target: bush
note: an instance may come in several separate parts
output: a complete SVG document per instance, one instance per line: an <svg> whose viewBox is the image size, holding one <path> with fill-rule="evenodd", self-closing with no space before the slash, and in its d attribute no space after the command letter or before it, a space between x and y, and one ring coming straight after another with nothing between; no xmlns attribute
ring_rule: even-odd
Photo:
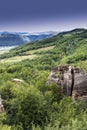
<svg viewBox="0 0 87 130"><path fill-rule="evenodd" d="M8 108L7 109L7 123L10 125L19 125L21 124L23 129L25 130L29 130L32 129L32 123L36 125L35 126L39 125L42 129L47 123L49 118L48 113L46 106L47 106L43 96L37 89L33 88L28 90L27 89L26 93L21 93L24 95L19 95L19 97L16 97L18 98L12 100L10 103Z"/></svg>

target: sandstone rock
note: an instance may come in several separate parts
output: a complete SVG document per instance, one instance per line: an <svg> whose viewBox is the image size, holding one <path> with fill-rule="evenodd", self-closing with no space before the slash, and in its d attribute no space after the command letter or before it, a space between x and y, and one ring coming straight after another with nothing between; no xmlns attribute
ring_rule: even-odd
<svg viewBox="0 0 87 130"><path fill-rule="evenodd" d="M73 93L72 91L73 95L75 95L76 98L76 95L79 96L87 95L87 76L86 72L85 72L81 70L82 71L76 72L75 70L74 76L74 80ZM76 94L77 95L74 94L75 92Z"/></svg>
<svg viewBox="0 0 87 130"><path fill-rule="evenodd" d="M49 84L53 82L57 83L56 84L61 86L62 91L64 95L68 96L72 96L73 99L78 99L76 98L81 97L86 100L87 100L87 75L85 71L78 68L73 67L69 66L60 66L53 68L53 69L51 73L48 78L47 84Z"/></svg>

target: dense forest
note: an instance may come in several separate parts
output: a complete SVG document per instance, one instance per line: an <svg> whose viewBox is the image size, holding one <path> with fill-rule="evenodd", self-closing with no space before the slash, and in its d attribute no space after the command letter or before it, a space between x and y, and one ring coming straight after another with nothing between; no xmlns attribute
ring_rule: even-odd
<svg viewBox="0 0 87 130"><path fill-rule="evenodd" d="M11 50L7 53L1 54L0 57L0 94L3 100L4 109L6 109L0 115L0 130L86 130L87 128L87 104L81 101L75 101L70 98L72 97L67 97L62 94L61 92L61 88L55 84L53 83L49 85L46 84L47 80L48 77L51 71L55 66L62 65L69 65L76 66L83 69L87 71L87 30L83 29L77 29L67 32L60 33L54 37L34 42L20 46ZM15 82L12 80L16 78L21 80L23 82Z"/></svg>

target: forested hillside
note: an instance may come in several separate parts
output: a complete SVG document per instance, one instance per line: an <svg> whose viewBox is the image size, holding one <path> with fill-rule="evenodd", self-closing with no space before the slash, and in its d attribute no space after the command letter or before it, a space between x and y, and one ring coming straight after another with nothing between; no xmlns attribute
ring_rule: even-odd
<svg viewBox="0 0 87 130"><path fill-rule="evenodd" d="M57 84L52 84L48 85L46 84L48 76L49 75L52 68L59 65L68 65L77 66L86 70L87 72L87 30L83 29L75 29L75 30L67 32L60 33L56 36L40 41L34 42L20 46L14 49L10 50L10 52L0 55L0 94L3 100L4 107L5 111L4 112L0 114L0 121L1 125L0 126L0 130L56 130L86 130L87 126L87 105L80 101L72 101L71 97L65 97L61 92L60 86L55 85ZM19 79L22 81L20 82L16 81L15 83L13 79Z"/></svg>

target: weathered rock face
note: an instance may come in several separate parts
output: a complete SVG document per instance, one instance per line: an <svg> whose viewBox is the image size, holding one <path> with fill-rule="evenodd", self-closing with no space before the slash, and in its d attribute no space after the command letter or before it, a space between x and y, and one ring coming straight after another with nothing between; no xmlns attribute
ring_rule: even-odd
<svg viewBox="0 0 87 130"><path fill-rule="evenodd" d="M75 99L80 98L78 97L85 99L83 100L87 100L87 75L85 71L78 68L76 68L69 66L59 66L55 68L54 68L48 78L47 84L49 84L53 82L54 82L58 85L61 86L62 91L64 95L69 96L73 96L71 97Z"/></svg>
<svg viewBox="0 0 87 130"><path fill-rule="evenodd" d="M72 94L73 98L81 97L85 98L84 97L86 98L87 94L87 76L86 72L85 72L81 70L81 71L78 72L78 71L73 72L75 73L74 76L74 83L73 90Z"/></svg>

